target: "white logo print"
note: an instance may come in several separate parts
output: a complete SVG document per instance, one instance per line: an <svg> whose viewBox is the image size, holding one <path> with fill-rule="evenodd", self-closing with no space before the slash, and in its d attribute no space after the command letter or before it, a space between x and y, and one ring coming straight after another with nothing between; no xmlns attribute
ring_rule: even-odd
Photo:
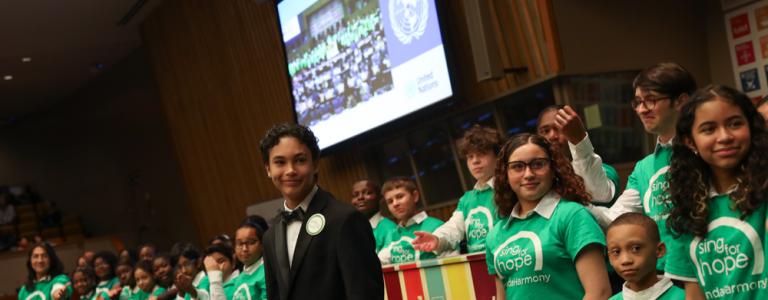
<svg viewBox="0 0 768 300"><path fill-rule="evenodd" d="M241 300L251 300L251 297L250 292L246 283L244 283L239 286L234 294L234 299Z"/></svg>
<svg viewBox="0 0 768 300"><path fill-rule="evenodd" d="M429 9L427 0L390 0L389 5L389 16L391 25L397 38L404 44L409 44L415 39L419 39L426 31Z"/></svg>
<svg viewBox="0 0 768 300"><path fill-rule="evenodd" d="M747 267L751 258L740 249L741 244L731 245L723 238L719 238L702 242L701 237L697 237L690 243L690 255L696 267L700 282L705 285L704 275L720 274L728 274L737 269L743 269ZM709 223L708 228L708 233L720 227L730 227L739 231L746 236L753 250L754 263L752 273L754 275L762 274L764 267L764 250L762 246L760 237L754 228L747 223L737 218L727 217L721 217ZM697 252L700 254L713 253L721 257L710 261L701 261L697 260Z"/></svg>
<svg viewBox="0 0 768 300"><path fill-rule="evenodd" d="M34 297L39 297L39 299L45 300L46 298L44 294L40 291L36 291L32 293L25 299L27 300L31 300L36 298Z"/></svg>
<svg viewBox="0 0 768 300"><path fill-rule="evenodd" d="M477 207L469 211L469 216L465 225L465 231L470 238L480 239L486 237L488 232L493 228L493 222L492 215L489 209L481 206L482 207ZM482 220L475 217L476 214L480 214L484 217L488 224L488 229L484 228L484 224L482 224ZM474 229L470 232L469 226L474 224Z"/></svg>
<svg viewBox="0 0 768 300"><path fill-rule="evenodd" d="M540 271L543 267L543 252L541 240L534 232L528 231L521 231L508 239L495 250L494 255L494 265L498 274L503 273L500 271L511 270L516 271L522 267L531 265L532 258L535 258L534 265L534 271ZM522 249L517 245L511 248L507 249L506 246L515 241L522 238L526 238L531 240L534 250L534 257L527 253L528 249ZM500 255L510 255L514 257L505 261L499 261Z"/></svg>
<svg viewBox="0 0 768 300"><path fill-rule="evenodd" d="M650 201L652 200L656 203L659 203L659 200L667 200L665 199L658 199L663 196L665 197L668 195L665 193L659 194L655 196L651 199L651 197L654 193L654 191L662 191L670 186L666 181L660 182L656 182L660 176L665 175L670 167L666 166L657 171L651 178L649 181L649 185L644 195L643 204L645 212L648 216L651 212Z"/></svg>

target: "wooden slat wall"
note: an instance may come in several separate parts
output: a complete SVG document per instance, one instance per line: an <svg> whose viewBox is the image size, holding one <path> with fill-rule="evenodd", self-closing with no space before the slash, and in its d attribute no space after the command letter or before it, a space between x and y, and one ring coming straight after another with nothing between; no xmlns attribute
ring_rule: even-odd
<svg viewBox="0 0 768 300"><path fill-rule="evenodd" d="M557 29L554 19L551 0L484 0L490 8L496 41L496 45L488 45L498 47L504 69L514 69L526 67L529 71L520 73L508 72L501 78L479 82L474 77L474 69L471 49L467 46L469 42L469 34L466 22L463 1L445 1L450 14L448 27L451 47L456 59L457 81L468 104L475 104L494 100L530 82L556 74L564 70Z"/></svg>
<svg viewBox="0 0 768 300"><path fill-rule="evenodd" d="M161 98L164 104L188 192L191 207L201 242L219 233L231 233L244 214L246 205L279 197L265 173L258 148L258 141L272 124L292 121L290 90L281 49L277 17L270 1L260 4L253 0L167 0L142 25L142 35L150 54ZM556 73L562 69L549 0L500 0L491 2L498 45L505 68L529 67L528 73L509 74L498 80L477 83L473 75L472 57L468 45L468 33L461 1L445 1L448 14L447 32L454 55L458 86L469 104L492 100L528 82ZM320 185L345 201L349 196L349 188L355 180L369 176L359 149L347 149L323 159L320 166Z"/></svg>

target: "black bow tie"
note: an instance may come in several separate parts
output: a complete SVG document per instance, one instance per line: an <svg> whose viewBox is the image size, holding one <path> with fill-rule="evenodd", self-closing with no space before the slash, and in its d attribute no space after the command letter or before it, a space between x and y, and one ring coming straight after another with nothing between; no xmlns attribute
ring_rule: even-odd
<svg viewBox="0 0 768 300"><path fill-rule="evenodd" d="M300 221L300 222L304 220L304 213L303 209L300 207L291 212L286 211L282 211L281 214L282 221L286 224L287 224L295 220Z"/></svg>

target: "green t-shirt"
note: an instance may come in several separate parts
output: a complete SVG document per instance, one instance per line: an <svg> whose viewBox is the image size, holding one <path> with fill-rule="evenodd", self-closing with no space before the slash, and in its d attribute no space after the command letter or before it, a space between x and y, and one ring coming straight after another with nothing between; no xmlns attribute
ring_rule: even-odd
<svg viewBox="0 0 768 300"><path fill-rule="evenodd" d="M209 289L210 287L208 277L202 270L199 274L202 274L199 281L196 283L192 282L197 293L197 299L204 299L204 300L209 298ZM185 300L191 300L191 295L185 292L184 297Z"/></svg>
<svg viewBox="0 0 768 300"><path fill-rule="evenodd" d="M552 211L548 218L541 214L539 207L546 206L544 198L532 213L523 219L511 217L506 221L500 222L490 233L486 242L486 260L490 274L496 274L505 287L507 299L582 299L584 292L575 267L575 259L581 250L591 244L605 245L605 238L602 230L593 217L582 204L554 198Z"/></svg>
<svg viewBox="0 0 768 300"><path fill-rule="evenodd" d="M123 287L120 294L119 299L120 300L130 300L134 293L135 293L140 289L137 287L133 287L127 286L129 287Z"/></svg>
<svg viewBox="0 0 768 300"><path fill-rule="evenodd" d="M456 210L461 212L464 218L465 230L465 237L467 241L467 249L469 253L480 252L485 251L485 240L491 230L500 220L496 206L493 199L494 195L494 191L491 187L481 190L474 189L466 192L459 200Z"/></svg>
<svg viewBox="0 0 768 300"><path fill-rule="evenodd" d="M658 297L654 299L647 299L650 300L681 300L685 299L685 291L677 286L671 286L668 290ZM616 294L609 298L609 300L623 300L623 291Z"/></svg>
<svg viewBox="0 0 768 300"><path fill-rule="evenodd" d="M145 300L149 299L150 296L154 296L156 297L164 293L165 292L165 288L161 287L157 284L154 289L149 293L146 292L141 289L139 289L135 292L132 295L132 300Z"/></svg>
<svg viewBox="0 0 768 300"><path fill-rule="evenodd" d="M385 240L388 234L396 229L397 224L388 218L384 217L377 213L380 218L380 220L377 225L373 228L373 232L376 243L376 252L378 253L384 246Z"/></svg>
<svg viewBox="0 0 768 300"><path fill-rule="evenodd" d="M18 300L52 300L51 291L55 288L66 286L70 281L67 275L61 274L51 279L48 278L38 281L34 284L33 290L29 291L25 286L21 287L18 293ZM65 295L62 299L70 299L72 292L72 287L66 287Z"/></svg>
<svg viewBox="0 0 768 300"><path fill-rule="evenodd" d="M682 251L668 253L669 259L665 270L669 277L691 282L698 281L707 298L748 299L768 299L768 273L765 269L765 262L768 257L765 252L768 247L766 232L767 221L766 214L768 210L765 204L760 205L753 213L742 220L740 211L731 208L733 203L728 195L719 195L709 200L708 232L704 238L686 234L674 241Z"/></svg>
<svg viewBox="0 0 768 300"><path fill-rule="evenodd" d="M426 252L416 251L413 247L411 243L415 237L414 231L421 231L432 232L445 222L435 218L428 216L420 222L412 224L406 227L398 226L387 235L382 251L386 251L390 254L389 261L383 263L397 264L402 263L413 262L417 260L430 259L438 257L432 252ZM419 214L427 215L423 212ZM417 218L418 215L413 217Z"/></svg>
<svg viewBox="0 0 768 300"><path fill-rule="evenodd" d="M260 260L250 267L246 267L238 276L234 278L224 285L226 296L232 295L231 300L267 300L266 285L263 264L263 260ZM227 292L227 287L230 286L229 290L233 290L233 293Z"/></svg>
<svg viewBox="0 0 768 300"><path fill-rule="evenodd" d="M665 224L668 217L671 206L668 190L669 185L666 176L668 172L672 150L670 146L663 146L657 145L655 151L638 162L628 178L626 190L638 190L644 214L655 220L659 229L661 241L667 245L669 253L677 250L669 248L671 240L674 238ZM657 270L664 270L666 255L657 260Z"/></svg>
<svg viewBox="0 0 768 300"><path fill-rule="evenodd" d="M96 295L104 293L108 293L115 285L119 285L119 278L117 277L113 277L113 278L109 280L105 280L98 283L95 289L95 293Z"/></svg>

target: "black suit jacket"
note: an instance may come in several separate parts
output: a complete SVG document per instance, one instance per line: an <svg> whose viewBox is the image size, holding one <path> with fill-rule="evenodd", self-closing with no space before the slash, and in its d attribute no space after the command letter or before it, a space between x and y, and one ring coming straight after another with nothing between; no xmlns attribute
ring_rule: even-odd
<svg viewBox="0 0 768 300"><path fill-rule="evenodd" d="M331 194L319 189L310 203L301 226L293 257L293 264L289 268L285 233L286 227L280 218L276 219L271 227L264 235L264 251L265 275L268 299L273 300L304 299L357 299L372 300L383 299L384 291L381 265L375 252L375 242L370 224L367 218L350 205L337 201ZM307 233L306 223L314 214L322 214L325 218L325 226L319 234L313 236Z"/></svg>

